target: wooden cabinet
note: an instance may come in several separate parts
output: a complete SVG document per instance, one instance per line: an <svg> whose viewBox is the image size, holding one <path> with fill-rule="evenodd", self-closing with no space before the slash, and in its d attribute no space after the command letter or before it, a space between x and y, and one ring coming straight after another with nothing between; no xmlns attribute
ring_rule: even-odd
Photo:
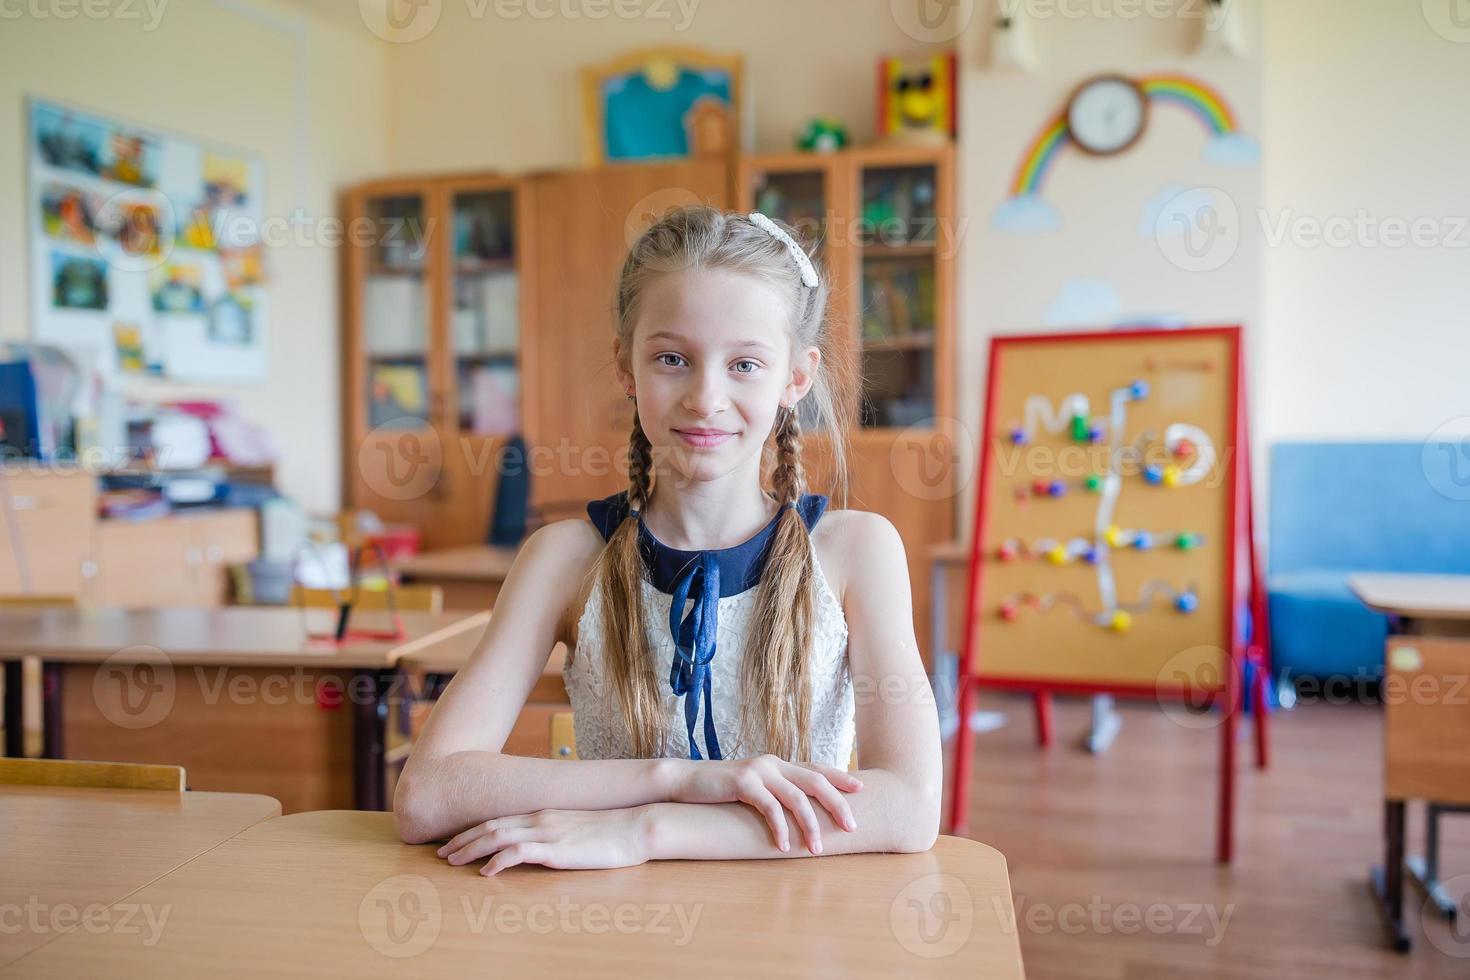
<svg viewBox="0 0 1470 980"><path fill-rule="evenodd" d="M258 534L255 512L245 509L177 514L155 520L137 522L114 520L99 521L96 532L96 579L87 599L99 605L115 607L210 606L224 605L228 599L228 565L252 561L258 554Z"/></svg>
<svg viewBox="0 0 1470 980"><path fill-rule="evenodd" d="M915 608L915 630L926 661L931 658L927 554L932 544L951 540L956 532L959 487L955 420L955 369L954 278L958 229L954 211L953 147L873 146L821 155L785 154L744 158L740 169L739 206L781 218L817 240L832 283L829 315L840 337L859 358L863 387L858 417L852 420L850 507L880 512L894 523L905 541ZM830 469L830 454L814 441L809 467L817 484Z"/></svg>
<svg viewBox="0 0 1470 980"><path fill-rule="evenodd" d="M347 506L372 509L387 521L417 524L429 548L483 541L496 489L496 460L509 435L522 431L522 330L532 299L525 288L529 225L521 180L487 176L374 182L348 192L344 205L353 233L346 251L344 298L344 492Z"/></svg>
<svg viewBox="0 0 1470 980"><path fill-rule="evenodd" d="M55 597L82 597L94 568L91 563L92 542L91 537L97 505L96 478L81 471L30 471L20 466L0 468L0 595L34 594Z"/></svg>

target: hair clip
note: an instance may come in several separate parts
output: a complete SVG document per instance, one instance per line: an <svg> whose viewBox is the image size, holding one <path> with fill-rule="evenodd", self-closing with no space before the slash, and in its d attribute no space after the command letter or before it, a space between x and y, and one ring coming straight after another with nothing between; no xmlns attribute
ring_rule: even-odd
<svg viewBox="0 0 1470 980"><path fill-rule="evenodd" d="M815 268L803 248L786 232L765 215L759 212L753 212L748 215L750 221L786 245L790 250L800 270L803 283L809 288L816 288L820 282Z"/></svg>

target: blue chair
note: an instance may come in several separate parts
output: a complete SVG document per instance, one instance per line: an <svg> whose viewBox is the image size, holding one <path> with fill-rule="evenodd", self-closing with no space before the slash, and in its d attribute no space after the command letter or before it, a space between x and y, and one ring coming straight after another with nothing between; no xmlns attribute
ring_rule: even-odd
<svg viewBox="0 0 1470 980"><path fill-rule="evenodd" d="M1387 618L1367 609L1348 588L1348 575L1361 572L1470 573L1470 469L1470 465L1437 450L1449 447L1412 443L1277 443L1270 451L1268 582L1272 661L1280 676L1378 676L1382 671Z"/></svg>

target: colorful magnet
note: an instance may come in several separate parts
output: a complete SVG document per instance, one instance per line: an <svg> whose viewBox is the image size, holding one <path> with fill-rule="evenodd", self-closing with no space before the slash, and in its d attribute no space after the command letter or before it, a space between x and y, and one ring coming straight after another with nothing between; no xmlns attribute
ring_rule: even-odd
<svg viewBox="0 0 1470 980"><path fill-rule="evenodd" d="M1116 632L1125 632L1132 626L1132 617L1127 611L1119 610L1114 612L1110 618L1109 624L1109 628Z"/></svg>
<svg viewBox="0 0 1470 980"><path fill-rule="evenodd" d="M1181 470L1177 465L1171 464L1164 467L1162 474L1162 481L1164 486L1169 487L1174 487L1178 486L1181 475Z"/></svg>
<svg viewBox="0 0 1470 980"><path fill-rule="evenodd" d="M1011 429L1010 436L1010 441L1015 445L1024 445L1028 440L1026 432L1020 428Z"/></svg>
<svg viewBox="0 0 1470 980"><path fill-rule="evenodd" d="M1090 492L1099 492L1102 486L1102 477L1094 473L1087 476L1085 480L1085 488Z"/></svg>
<svg viewBox="0 0 1470 980"><path fill-rule="evenodd" d="M1018 556L1018 549L1015 543L1011 541L1007 541L1001 544L997 552L997 557L1004 562L1009 562L1015 560Z"/></svg>
<svg viewBox="0 0 1470 980"><path fill-rule="evenodd" d="M1090 564L1096 564L1098 557L1098 553L1095 547L1089 546L1082 553L1082 557L1084 561Z"/></svg>
<svg viewBox="0 0 1470 980"><path fill-rule="evenodd" d="M1055 565L1061 565L1066 563L1068 559L1068 553L1065 545L1057 545L1050 549L1047 554L1048 560Z"/></svg>
<svg viewBox="0 0 1470 980"><path fill-rule="evenodd" d="M1130 385L1129 392L1132 399L1139 400L1146 398L1149 393L1149 386L1147 382L1140 380L1136 380Z"/></svg>
<svg viewBox="0 0 1470 980"><path fill-rule="evenodd" d="M1050 484L1048 480L1038 478L1034 480L1031 486L1033 495L1040 496L1048 494Z"/></svg>
<svg viewBox="0 0 1470 980"><path fill-rule="evenodd" d="M1201 540L1199 535L1186 532L1182 532L1175 538L1175 546L1182 551L1186 551L1191 550L1199 545Z"/></svg>
<svg viewBox="0 0 1470 980"><path fill-rule="evenodd" d="M1063 496L1066 491L1066 486L1064 482L1060 480L1052 480L1047 487L1047 491L1050 496L1055 498Z"/></svg>
<svg viewBox="0 0 1470 980"><path fill-rule="evenodd" d="M1178 595L1175 599L1175 606L1178 611L1184 613L1190 613L1194 612L1198 609L1199 601L1197 596L1192 592L1185 592Z"/></svg>
<svg viewBox="0 0 1470 980"><path fill-rule="evenodd" d="M1087 441L1089 438L1090 429L1087 417L1081 413L1073 415L1071 422L1071 430L1072 438L1077 441Z"/></svg>
<svg viewBox="0 0 1470 980"><path fill-rule="evenodd" d="M1103 442L1105 435L1103 429L1099 426L1091 426L1088 431L1088 441L1093 444L1099 444Z"/></svg>
<svg viewBox="0 0 1470 980"><path fill-rule="evenodd" d="M1176 457L1183 458L1193 453L1195 449L1194 445L1191 440L1185 438L1181 438L1174 444L1173 453Z"/></svg>
<svg viewBox="0 0 1470 980"><path fill-rule="evenodd" d="M1122 530L1116 525L1109 525L1104 532L1104 539L1109 546L1114 547L1118 547L1124 543L1124 536Z"/></svg>
<svg viewBox="0 0 1470 980"><path fill-rule="evenodd" d="M1143 531L1136 531L1131 545L1138 550L1146 550L1153 546L1153 536L1149 532Z"/></svg>
<svg viewBox="0 0 1470 980"><path fill-rule="evenodd" d="M1013 602L1008 601L1003 603L1000 608L1000 615L1003 620L1009 621L1013 621L1019 617L1019 607Z"/></svg>
<svg viewBox="0 0 1470 980"><path fill-rule="evenodd" d="M1154 485L1158 485L1162 483L1164 478L1164 472L1162 468L1156 465L1150 464L1145 469L1143 474L1147 483Z"/></svg>

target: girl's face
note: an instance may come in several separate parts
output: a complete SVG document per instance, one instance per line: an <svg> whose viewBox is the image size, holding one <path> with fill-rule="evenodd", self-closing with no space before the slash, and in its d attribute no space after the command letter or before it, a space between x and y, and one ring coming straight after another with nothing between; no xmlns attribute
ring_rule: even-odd
<svg viewBox="0 0 1470 980"><path fill-rule="evenodd" d="M635 393L640 421L659 461L665 460L686 479L704 481L724 476L759 455L783 406L796 404L811 386L821 354L812 346L792 357L787 305L776 292L754 276L727 269L695 269L655 275L646 285L625 368L621 348L614 342L621 384Z"/></svg>

